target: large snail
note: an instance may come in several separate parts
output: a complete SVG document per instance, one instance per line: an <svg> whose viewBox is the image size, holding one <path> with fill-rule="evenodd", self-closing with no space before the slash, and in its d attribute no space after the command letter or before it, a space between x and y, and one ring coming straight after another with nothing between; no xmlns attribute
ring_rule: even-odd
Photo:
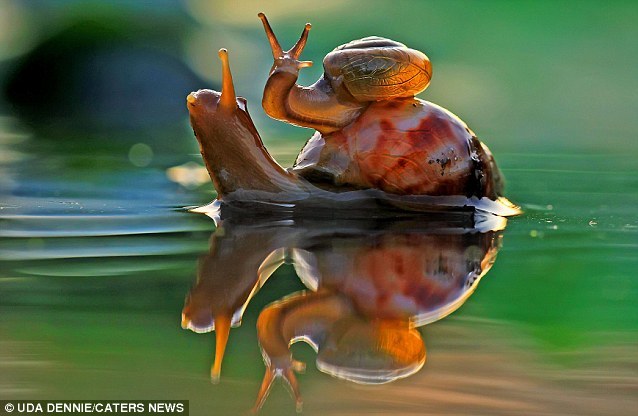
<svg viewBox="0 0 638 416"><path fill-rule="evenodd" d="M377 37L364 38L338 47L324 58L325 74L309 88L296 85L299 70L312 64L298 60L307 41L310 25L306 25L298 42L289 51L283 51L264 15L260 14L275 59L263 95L263 109L273 118L317 130L301 151L293 168L283 169L268 153L248 113L245 99L236 97L226 49L219 50L223 68L222 92L200 90L189 95L187 99L192 127L199 142L202 155L220 200L226 204L238 201L293 202L302 205L311 201L340 201L362 197L380 200L402 208L415 209L422 207L473 207L501 215L514 215L520 211L503 196L502 176L489 150L459 118L441 107L413 97L428 86L432 72L430 62L424 54L395 41Z"/></svg>
<svg viewBox="0 0 638 416"><path fill-rule="evenodd" d="M257 336L266 367L262 384L254 407L255 412L263 405L273 384L279 377L290 387L299 407L302 401L296 372L305 366L294 358L290 346L297 341L308 342L317 352L316 364L321 371L335 377L363 384L386 383L412 375L422 367L426 358L425 342L416 328L441 319L458 309L471 295L496 258L506 220L501 217L479 212L433 212L428 215L376 218L354 211L342 212L327 220L296 214L265 216L258 223L223 206L214 218L218 227L210 239L210 250L200 258L196 281L187 298L182 313L182 326L197 332L215 331L216 341L214 364L211 369L212 381L219 381L222 363L231 327L239 326L245 309L265 282L284 261L292 263L306 291L290 294L262 310L257 321Z"/></svg>

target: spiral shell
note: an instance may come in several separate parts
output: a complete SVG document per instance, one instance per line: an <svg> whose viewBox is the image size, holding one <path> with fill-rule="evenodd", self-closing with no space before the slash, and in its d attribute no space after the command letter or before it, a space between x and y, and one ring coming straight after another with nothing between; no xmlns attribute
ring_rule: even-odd
<svg viewBox="0 0 638 416"><path fill-rule="evenodd" d="M403 97L412 97L425 89L429 85L432 73L431 63L427 56L421 52L407 47L403 44L386 38L372 36L350 42L336 48L324 58L323 63L326 75L336 91L339 81L357 101L374 101L385 100Z"/></svg>

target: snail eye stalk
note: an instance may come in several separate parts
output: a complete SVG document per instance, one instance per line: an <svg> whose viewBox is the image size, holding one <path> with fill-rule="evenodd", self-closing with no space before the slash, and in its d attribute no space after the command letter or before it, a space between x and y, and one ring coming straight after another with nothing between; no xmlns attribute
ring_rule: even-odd
<svg viewBox="0 0 638 416"><path fill-rule="evenodd" d="M295 45L287 52L291 57L298 60L307 42L309 32L311 28L311 24L307 22L299 39Z"/></svg>
<svg viewBox="0 0 638 416"><path fill-rule="evenodd" d="M237 107L235 91L229 62L227 49L223 48L217 52L222 63L222 89L220 103L220 108L231 110Z"/></svg>
<svg viewBox="0 0 638 416"><path fill-rule="evenodd" d="M214 363L211 369L211 381L215 384L220 381L221 367L229 335L231 323L231 316L222 314L215 317L216 348Z"/></svg>
<svg viewBox="0 0 638 416"><path fill-rule="evenodd" d="M277 59L283 55L283 51L278 40L277 39L264 13L259 13L258 16L262 21L266 34L272 50L273 58Z"/></svg>
<svg viewBox="0 0 638 416"><path fill-rule="evenodd" d="M292 48L284 52L269 22L263 13L259 13L258 16L262 21L266 34L272 50L273 58L276 59L283 57L287 57L298 60L307 42L309 32L312 26L310 23L306 23L299 39ZM310 62L302 62L303 66L299 67L307 67L313 64Z"/></svg>

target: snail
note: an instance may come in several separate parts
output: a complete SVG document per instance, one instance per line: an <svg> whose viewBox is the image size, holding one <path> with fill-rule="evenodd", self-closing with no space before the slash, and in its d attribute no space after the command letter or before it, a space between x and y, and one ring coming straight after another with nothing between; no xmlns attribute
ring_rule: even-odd
<svg viewBox="0 0 638 416"><path fill-rule="evenodd" d="M291 387L298 409L302 401L295 373L304 369L304 364L294 359L289 349L291 344L300 341L309 343L318 353L316 362L318 369L333 376L362 384L383 384L415 374L424 364L426 359L425 344L416 328L444 318L459 308L475 290L480 280L492 267L499 249L501 236L499 231L471 232L459 228L441 229L435 226L430 230L401 229L347 236L342 234L319 236L292 250L291 257L298 275L311 292L301 292L269 305L260 314L257 324L258 339L267 368L254 409L262 408L274 379L280 376Z"/></svg>
<svg viewBox="0 0 638 416"><path fill-rule="evenodd" d="M227 49L220 49L219 54L222 64L222 91L200 90L187 95L187 103L191 123L207 169L217 192L217 199L227 204L245 201L305 204L323 200L325 205L358 198L377 199L402 209L417 210L432 206L457 208L472 207L500 215L516 215L521 211L503 196L503 178L490 151L458 117L441 107L413 96L428 87L432 72L428 56L398 42L378 37L367 37L338 47L324 58L325 75L308 88L296 84L300 69L312 64L299 58L307 42L310 25L306 25L299 40L289 51L283 51L264 14L260 15L275 59L264 90L262 105L267 115L282 121L316 130L299 154L293 167L285 170L269 154L248 113L246 100L235 95Z"/></svg>
<svg viewBox="0 0 638 416"><path fill-rule="evenodd" d="M265 111L270 117L303 127L313 128L325 135L341 129L355 121L372 102L400 98L412 98L418 93L426 89L431 79L432 68L428 57L421 52L408 48L404 44L385 38L373 36L353 41L336 48L323 59L324 74L317 82L306 88L296 84L300 68L311 66L312 62L298 60L307 40L311 25L307 23L298 42L288 51L283 51L265 15L259 13L272 51L274 63L264 90L262 104Z"/></svg>
<svg viewBox="0 0 638 416"><path fill-rule="evenodd" d="M233 206L221 205L212 217L217 225L210 239L210 249L199 258L196 280L186 299L182 314L182 327L199 333L215 331L216 341L211 376L213 382L218 382L231 327L239 326L245 310L277 268L285 262L291 263L307 291L292 294L264 308L257 321L257 337L267 368L253 410L257 411L265 402L270 389L279 377L292 388L298 407L303 402L295 372L304 368L303 363L295 360L289 348L292 342L306 341L317 350L316 364L321 371L335 377L359 383L376 384L389 382L412 375L425 364L425 345L417 328L438 320L458 309L475 290L482 276L490 269L500 247L501 233L507 222L505 218L481 212L434 211L424 215L372 215L356 206L346 212L336 211L327 219L281 208L256 218Z"/></svg>
<svg viewBox="0 0 638 416"><path fill-rule="evenodd" d="M248 229L237 227L226 237L222 228L218 228L211 238L209 251L199 258L196 283L187 296L182 313L182 328L198 333L215 331L216 340L215 357L210 373L212 382L217 383L220 379L222 363L231 327L238 327L241 323L242 316L250 300L268 278L283 263L283 249L279 248L287 229L274 234L270 228L260 229Z"/></svg>
<svg viewBox="0 0 638 416"><path fill-rule="evenodd" d="M316 362L320 370L335 377L363 384L381 384L407 377L417 372L425 363L425 346L420 334L407 320L361 317L345 295L325 290L317 292L301 292L269 305L260 314L257 324L257 334L267 368L253 409L253 413L261 409L276 378L280 377L288 384L295 398L297 410L301 410L302 399L295 372L304 372L305 364L292 358L289 348L293 343L303 341L311 345L318 354Z"/></svg>

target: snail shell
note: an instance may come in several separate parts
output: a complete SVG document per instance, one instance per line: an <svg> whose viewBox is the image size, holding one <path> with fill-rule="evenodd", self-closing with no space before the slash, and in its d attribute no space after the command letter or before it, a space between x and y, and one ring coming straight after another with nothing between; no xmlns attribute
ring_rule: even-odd
<svg viewBox="0 0 638 416"><path fill-rule="evenodd" d="M426 89L430 82L432 73L432 69L430 61L424 53L410 48L403 44L386 38L371 36L344 44L336 48L324 58L323 64L326 76L330 81L334 90L338 90L338 81L342 84L355 99L362 102L369 101L385 100L404 97L412 97Z"/></svg>

